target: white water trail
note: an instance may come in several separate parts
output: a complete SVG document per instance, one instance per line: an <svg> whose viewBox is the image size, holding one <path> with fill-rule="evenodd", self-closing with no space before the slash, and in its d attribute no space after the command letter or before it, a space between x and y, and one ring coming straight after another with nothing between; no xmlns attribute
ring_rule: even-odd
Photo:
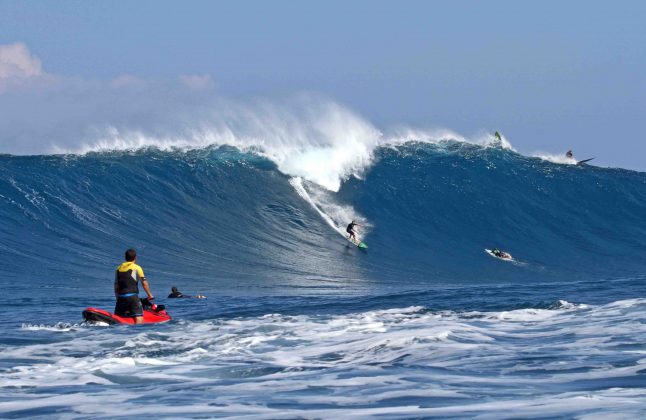
<svg viewBox="0 0 646 420"><path fill-rule="evenodd" d="M321 189L311 184L309 190L305 187L303 179L299 177L289 179L289 181L296 191L298 195L306 201L322 217L324 221L343 237L347 239L347 234L345 231L345 227L350 221L354 220L358 221L363 226L370 226L364 217L359 214L354 208L336 203L330 192ZM364 229L360 234L364 237L368 230Z"/></svg>

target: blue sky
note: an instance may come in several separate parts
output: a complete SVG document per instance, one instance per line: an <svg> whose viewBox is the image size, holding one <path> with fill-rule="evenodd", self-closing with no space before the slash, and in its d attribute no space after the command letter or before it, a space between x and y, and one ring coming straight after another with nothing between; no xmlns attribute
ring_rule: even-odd
<svg viewBox="0 0 646 420"><path fill-rule="evenodd" d="M427 1L353 1L297 2L293 1L169 2L4 1L0 3L0 44L22 43L40 62L45 73L85 81L112 80L124 75L155 81L174 80L183 75L209 75L218 94L233 97L279 97L305 91L324 94L381 128L396 125L447 128L468 136L476 132L500 130L523 153L542 151L558 154L572 148L579 158L597 156L597 164L646 170L643 122L646 105L646 2L630 1L619 2Z"/></svg>

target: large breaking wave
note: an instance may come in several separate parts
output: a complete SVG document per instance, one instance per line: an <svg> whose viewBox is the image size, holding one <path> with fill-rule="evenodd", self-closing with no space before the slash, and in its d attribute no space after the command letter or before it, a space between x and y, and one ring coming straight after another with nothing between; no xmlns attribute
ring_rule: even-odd
<svg viewBox="0 0 646 420"><path fill-rule="evenodd" d="M424 142L409 140L370 148L367 161L349 172L332 172L339 188L304 173L289 171L262 149L226 146L108 151L72 155L0 156L0 251L2 267L0 307L12 309L0 318L0 411L11 417L63 416L69 418L134 414L183 417L248 416L253 418L350 416L439 417L474 415L482 417L624 416L637 417L644 411L643 341L646 174L624 170L558 164L521 155L500 144L476 144L455 140ZM111 309L113 303L113 270L125 249L134 245L155 293L175 318L169 324L128 328L79 325L81 311L88 305ZM358 218L369 249L363 253L341 236L349 218ZM165 300L164 293L174 284L185 292L207 294L208 300ZM502 247L513 254L517 263L502 262L485 254L484 247Z"/></svg>
<svg viewBox="0 0 646 420"><path fill-rule="evenodd" d="M1 239L7 276L38 277L45 272L78 279L78 269L98 281L126 247L137 246L148 266L160 271L167 278L191 278L195 281L222 282L223 287L231 287L228 278L248 285L289 284L294 287L327 287L319 279L364 279L356 284L344 280L343 287L364 286L366 280L382 283L405 281L407 288L425 284L520 280L581 279L622 276L643 272L645 251L646 175L635 171L555 164L517 154L511 150L456 141L442 141L435 143L408 142L400 145L376 147L370 154L372 163L355 176L339 176L340 188L336 193L317 183L284 171L264 154L226 146L179 151L151 149L90 153L84 155L0 156ZM364 223L362 234L370 247L368 254L357 254L339 234L352 217ZM510 251L520 263L502 265L482 251L494 245Z"/></svg>

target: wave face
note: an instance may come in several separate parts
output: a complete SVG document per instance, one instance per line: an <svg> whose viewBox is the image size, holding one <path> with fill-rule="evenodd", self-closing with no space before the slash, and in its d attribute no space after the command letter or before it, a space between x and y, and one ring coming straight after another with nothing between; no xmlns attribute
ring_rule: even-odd
<svg viewBox="0 0 646 420"><path fill-rule="evenodd" d="M12 309L0 321L0 411L11 416L120 416L108 403L118 398L131 414L164 414L177 417L223 415L330 417L340 410L358 417L386 414L394 417L482 415L497 418L512 412L529 417L604 415L636 416L644 410L643 342L646 337L643 296L646 291L646 174L625 170L556 164L503 149L452 141L379 146L370 153L370 166L343 180L337 192L306 177L285 174L267 155L225 146L183 151L148 149L78 155L0 156L0 252L2 268L0 306ZM135 247L154 292L176 319L164 326L98 328L79 324L80 312L87 306L113 308L113 271L128 247ZM363 225L358 233L370 248L363 252L344 239L344 226L354 217ZM163 301L172 284L186 293L209 295L207 300ZM483 251L496 246L513 254L514 262L497 261Z"/></svg>
<svg viewBox="0 0 646 420"><path fill-rule="evenodd" d="M142 151L63 156L3 157L0 185L2 228L0 232L7 276L35 279L53 271L73 282L80 270L91 278L101 279L128 246L138 247L142 263L169 279L193 279L228 288L232 279L248 288L282 285L297 288L372 287L376 284L403 283L403 288L474 282L604 278L643 273L646 247L646 175L639 172L553 164L500 149L447 141L436 145L411 143L397 147L376 149L374 165L365 171L362 179L350 177L336 194L303 179L299 188L268 159L225 147L183 152ZM361 233L371 250L359 255L338 234L353 217L366 224ZM483 251L494 246L510 251L518 263L501 264Z"/></svg>

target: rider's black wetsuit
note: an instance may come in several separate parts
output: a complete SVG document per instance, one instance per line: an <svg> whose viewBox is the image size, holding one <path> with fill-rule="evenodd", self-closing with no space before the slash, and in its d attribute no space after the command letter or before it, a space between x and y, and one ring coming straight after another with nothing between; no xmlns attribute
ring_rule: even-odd
<svg viewBox="0 0 646 420"><path fill-rule="evenodd" d="M346 232L350 234L350 235L354 235L355 234L354 230L354 226L358 224L353 222L352 222L347 226L346 231Z"/></svg>

